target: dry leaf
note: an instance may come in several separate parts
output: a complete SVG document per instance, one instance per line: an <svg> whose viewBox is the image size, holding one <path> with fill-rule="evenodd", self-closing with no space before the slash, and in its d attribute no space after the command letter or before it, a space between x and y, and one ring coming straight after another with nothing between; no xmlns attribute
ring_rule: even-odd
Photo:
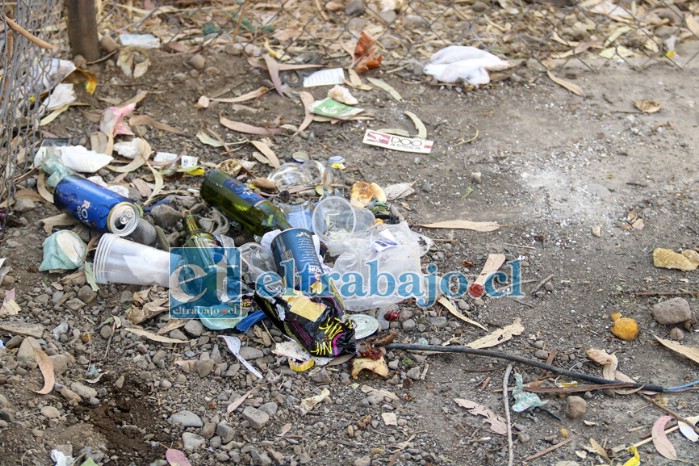
<svg viewBox="0 0 699 466"><path fill-rule="evenodd" d="M144 337L152 341L163 343L184 344L189 342L189 340L179 340L152 333L140 328L125 328L124 330L131 333Z"/></svg>
<svg viewBox="0 0 699 466"><path fill-rule="evenodd" d="M213 147L224 147L224 142L209 135L209 133L204 130L200 130L196 135L200 142Z"/></svg>
<svg viewBox="0 0 699 466"><path fill-rule="evenodd" d="M590 438L590 444L594 450L597 453L608 461L610 461L609 457L606 451L594 438Z"/></svg>
<svg viewBox="0 0 699 466"><path fill-rule="evenodd" d="M147 205L154 200L155 197L158 196L164 184L164 180L161 173L153 168L150 164L146 163L146 164L151 171L154 177L155 182L155 186L149 198L145 201L144 205Z"/></svg>
<svg viewBox="0 0 699 466"><path fill-rule="evenodd" d="M169 333L170 331L184 327L186 324L186 319L171 319L161 328L157 332L157 334L161 335Z"/></svg>
<svg viewBox="0 0 699 466"><path fill-rule="evenodd" d="M686 346L676 342L658 337L654 335L654 336L661 344L670 349L686 357L699 364L699 348L696 347Z"/></svg>
<svg viewBox="0 0 699 466"><path fill-rule="evenodd" d="M442 295L437 301L448 310L451 314L460 319L470 324L478 327L486 331L488 330L484 326L477 322L467 317L462 313L456 309L449 299Z"/></svg>
<svg viewBox="0 0 699 466"><path fill-rule="evenodd" d="M143 180L139 178L132 180L133 185L142 197L148 198L152 192L152 190L148 184Z"/></svg>
<svg viewBox="0 0 699 466"><path fill-rule="evenodd" d="M652 441L657 451L664 457L671 460L677 460L678 458L675 448L665 433L665 427L668 422L674 418L671 416L661 416L654 424L652 428Z"/></svg>
<svg viewBox="0 0 699 466"><path fill-rule="evenodd" d="M57 215L45 218L40 220L41 224L42 222L45 233L50 235L54 227L60 227L71 226L76 224L79 222L74 218L66 214L62 213Z"/></svg>
<svg viewBox="0 0 699 466"><path fill-rule="evenodd" d="M149 116L145 115L140 115L129 118L129 124L132 126L141 126L146 125L164 131L170 132L176 134L185 134L184 131L178 129L166 124L159 122L155 120Z"/></svg>
<svg viewBox="0 0 699 466"><path fill-rule="evenodd" d="M329 397L330 393L327 388L323 388L321 394L311 397L305 399L301 401L300 407L304 413L311 411L315 406L323 401Z"/></svg>
<svg viewBox="0 0 699 466"><path fill-rule="evenodd" d="M265 54L263 58L266 65L272 81L278 93L281 97L285 97L282 87L281 80L279 74L279 64L274 58L267 54Z"/></svg>
<svg viewBox="0 0 699 466"><path fill-rule="evenodd" d="M53 203L53 196L46 187L46 176L44 172L41 172L37 178L37 189L42 198L51 203Z"/></svg>
<svg viewBox="0 0 699 466"><path fill-rule="evenodd" d="M383 80L375 78L367 77L367 80L373 85L385 91L398 102L402 102L403 98L397 90Z"/></svg>
<svg viewBox="0 0 699 466"><path fill-rule="evenodd" d="M381 414L384 424L387 426L397 426L397 416L395 413L391 412L386 412Z"/></svg>
<svg viewBox="0 0 699 466"><path fill-rule="evenodd" d="M610 355L604 350L589 348L586 352L587 357L594 362L602 366L610 365L617 360L616 356Z"/></svg>
<svg viewBox="0 0 699 466"><path fill-rule="evenodd" d="M42 324L32 324L20 321L5 321L0 321L0 329L10 334L17 334L34 337L35 338L41 338L44 332L45 328Z"/></svg>
<svg viewBox="0 0 699 466"><path fill-rule="evenodd" d="M280 166L280 162L278 158L272 149L265 142L259 141L250 141L252 145L253 145L266 157L270 164L273 168L277 168Z"/></svg>
<svg viewBox="0 0 699 466"><path fill-rule="evenodd" d="M249 92L240 96L232 98L214 98L208 99L213 102L228 103L240 103L255 99L262 96L269 91L269 88L263 86L253 91Z"/></svg>
<svg viewBox="0 0 699 466"><path fill-rule="evenodd" d="M697 37L699 37L699 22L697 22L691 14L690 14L686 16L685 21L686 24L688 29Z"/></svg>
<svg viewBox="0 0 699 466"><path fill-rule="evenodd" d="M634 106L640 111L644 113L650 114L658 112L661 108L661 104L653 100L638 100L633 102Z"/></svg>
<svg viewBox="0 0 699 466"><path fill-rule="evenodd" d="M421 120L414 113L409 111L405 111L404 114L410 118L415 126L417 130L417 138L423 139L427 139L427 130L425 126Z"/></svg>
<svg viewBox="0 0 699 466"><path fill-rule="evenodd" d="M153 152L151 147L148 142L141 138L139 138L138 147L138 151L136 155L132 161L127 165L122 167L118 167L108 166L109 169L115 172L122 173L129 173L141 167L149 160L150 156Z"/></svg>
<svg viewBox="0 0 699 466"><path fill-rule="evenodd" d="M47 394L51 392L55 383L55 379L53 363L46 353L40 348L34 347L33 349L35 361L36 361L44 379L44 385L42 389L37 391L33 390L36 394Z"/></svg>
<svg viewBox="0 0 699 466"><path fill-rule="evenodd" d="M693 271L699 267L699 262L695 261L683 254L677 253L669 249L657 248L653 252L653 261L655 267L680 270L686 272Z"/></svg>
<svg viewBox="0 0 699 466"><path fill-rule="evenodd" d="M279 133L283 130L279 128L265 128L249 125L245 123L233 121L228 119L224 117L220 117L220 123L225 127L234 131L248 134L252 134L264 136L274 135Z"/></svg>
<svg viewBox="0 0 699 466"><path fill-rule="evenodd" d="M498 416L492 411L486 407L478 403L465 399L453 399L460 406L468 410L470 414L487 418L483 421L489 423L492 431L503 436L507 434L507 425L504 419Z"/></svg>
<svg viewBox="0 0 699 466"><path fill-rule="evenodd" d="M389 373L389 370L387 366L383 355L378 360L374 360L369 358L355 358L353 361L352 373L352 377L356 379L361 371L366 369L371 371L383 377L387 377Z"/></svg>
<svg viewBox="0 0 699 466"><path fill-rule="evenodd" d="M479 349L496 346L506 341L510 340L513 336L520 335L524 330L523 326L520 318L516 318L512 324L497 330L486 336L476 340L466 345L470 348Z"/></svg>
<svg viewBox="0 0 699 466"><path fill-rule="evenodd" d="M279 434L278 435L279 437L283 437L285 435L292 429L293 425L292 423L286 423L282 428Z"/></svg>
<svg viewBox="0 0 699 466"><path fill-rule="evenodd" d="M489 232L497 230L500 226L497 222L476 222L464 220L452 220L448 221L445 221L428 224L417 225L426 228L453 229L465 229L483 232Z"/></svg>
<svg viewBox="0 0 699 466"><path fill-rule="evenodd" d="M571 92L577 95L582 96L583 92L582 88L578 85L568 81L557 77L552 74L551 71L547 71L547 75L552 81L561 86L565 88Z"/></svg>
<svg viewBox="0 0 699 466"><path fill-rule="evenodd" d="M315 100L312 94L304 91L299 93L299 97L304 107L305 116L303 121L294 135L299 133L307 128L313 120L313 115L311 111L311 108Z"/></svg>
<svg viewBox="0 0 699 466"><path fill-rule="evenodd" d="M252 394L255 389L256 388L253 388L237 399L228 405L226 412L227 412L227 416L236 409Z"/></svg>
<svg viewBox="0 0 699 466"><path fill-rule="evenodd" d="M682 421L678 421L678 426L680 431L685 437L691 441L696 443L699 439L699 434L695 430L694 426L699 422L699 416L694 416L684 418L692 423L692 426Z"/></svg>

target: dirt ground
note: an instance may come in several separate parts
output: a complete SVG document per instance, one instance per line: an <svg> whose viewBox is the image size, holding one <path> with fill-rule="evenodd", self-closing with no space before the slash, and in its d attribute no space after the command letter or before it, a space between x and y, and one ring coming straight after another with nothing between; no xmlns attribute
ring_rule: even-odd
<svg viewBox="0 0 699 466"><path fill-rule="evenodd" d="M520 319L526 330L495 349L537 360L555 351L553 365L600 376L603 370L585 357L589 347L617 354L620 370L638 380L672 387L697 380L697 365L659 345L652 335L667 338L672 327L655 323L650 307L664 298L634 295L634 291L699 291L699 274L653 268L653 248L688 249L699 247L699 104L695 87L699 60L693 65L683 69L659 63L639 71L614 62L596 72L571 64L560 75L584 88L579 97L552 83L535 63L526 63L504 74L505 79L473 91L437 85L406 70L391 74L374 73L398 90L405 100L398 103L381 90L354 91L362 106L376 116L375 122L313 123L302 137L278 136L273 149L285 160L301 149L320 161L335 153L346 156L349 178L380 183L415 182L416 193L398 204L412 228L438 241L421 262L438 264L440 272L461 271L475 278L489 253L523 259L524 301L486 298L482 304L461 301L460 308L491 331ZM140 288L121 285L102 286L95 301L71 311L64 296L78 292L84 283L66 284L59 297L50 283L60 281L62 275L37 272L45 234L38 221L58 212L51 204L39 203L0 239L0 254L12 268L1 289L16 289L21 321L44 324L47 353L71 355L76 361L56 378L64 388L81 381L97 391L96 399L71 404L57 389L45 396L30 392L42 385L35 362L16 362L16 348L0 354L1 464L51 464L49 450L69 443L74 456L85 453L101 464L162 464L166 448L183 449L183 432L202 436L204 443L186 454L192 464L498 465L507 464L508 440L452 401L457 397L475 401L504 417L502 382L506 362L455 354L430 355L388 351L391 373L385 378L365 372L351 379L350 363L296 374L252 333L242 337L253 362L266 376L259 382L237 365L213 331L187 335L191 343L173 346L140 339L121 330L101 332L109 316L122 316L131 305L128 294ZM183 130L183 136L151 129L144 135L155 150L189 154L213 164L229 158L224 152L201 144L193 135L206 126L233 142L240 136L218 125L219 116L258 125L280 116L298 126L304 115L297 97L284 99L272 92L242 108L220 103L202 111L193 107L199 97L231 90L224 97L244 94L264 84L268 77L241 58L213 49L204 52L207 64L200 72L188 65L189 56L150 52L151 66L144 77L134 81L123 77L111 61L94 68L100 80L95 96L81 96L98 110L108 105L100 98L130 99L139 89L150 92L137 111ZM640 396L593 391L584 394L588 406L582 419L567 418L565 395L542 395L547 409L512 414L515 464L566 439L568 443L526 463L534 465L623 464L631 455L610 449L647 439L655 421L666 413ZM407 301L399 306L398 342L439 344L457 336L463 345L487 333L458 320L438 305L424 310ZM360 143L366 128L401 128L414 132L405 110L419 115L436 147L428 156L382 150ZM86 143L95 128L76 107L61 115L46 131ZM655 396L656 403L685 417L699 415L699 395L692 391ZM504 227L493 232L423 229L419 224L452 219L499 222ZM617 311L639 321L640 337L626 343L612 336L610 314ZM676 432L668 435L683 463L699 463L699 448ZM244 408L266 406L274 415L259 431L241 415ZM639 447L642 464L681 464L661 457L651 442ZM555 377L531 366L513 366L527 381L546 380L551 387ZM184 410L195 412L202 424L184 428L168 421L172 414ZM327 388L331 397L303 416L300 401ZM233 432L220 428L228 405L253 388L253 394L227 418ZM656 114L641 114L631 102L651 98L663 106ZM187 369L176 360L215 360L216 370ZM165 189L199 186L196 176L167 179ZM70 324L66 336L55 341L50 331L62 322ZM699 334L690 327L681 343L699 347ZM95 384L84 382L92 364L104 375ZM643 229L628 229L630 212L643 219ZM591 438L606 448L607 460L589 448ZM164 316L142 324L152 332L166 323ZM529 291L548 274L554 278L534 296ZM396 413L398 426L385 426L382 413ZM252 159L248 144L231 156ZM49 420L41 408L57 407L59 416ZM264 176L270 169L258 164L254 175ZM688 56L697 50L696 43L684 44ZM125 179L148 176L143 168ZM698 300L687 297L696 316ZM481 183L474 182L472 172L481 172ZM310 90L319 99L326 88ZM391 394L370 393L366 386ZM600 226L599 238L590 232ZM11 333L0 335L7 344Z"/></svg>

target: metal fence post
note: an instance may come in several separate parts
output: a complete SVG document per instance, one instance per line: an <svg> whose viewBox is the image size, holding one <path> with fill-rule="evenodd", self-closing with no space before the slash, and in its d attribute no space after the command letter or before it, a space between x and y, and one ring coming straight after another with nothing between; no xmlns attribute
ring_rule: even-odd
<svg viewBox="0 0 699 466"><path fill-rule="evenodd" d="M98 59L100 55L97 31L96 9L94 0L65 0L68 19L68 32L71 48L74 55L81 55L88 61L93 61Z"/></svg>

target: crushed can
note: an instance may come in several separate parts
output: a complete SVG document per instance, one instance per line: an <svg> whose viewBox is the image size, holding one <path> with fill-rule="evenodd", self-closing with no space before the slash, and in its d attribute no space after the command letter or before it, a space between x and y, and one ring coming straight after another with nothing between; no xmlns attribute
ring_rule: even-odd
<svg viewBox="0 0 699 466"><path fill-rule="evenodd" d="M128 236L137 229L141 214L141 210L129 199L94 183L80 176L67 175L57 185L54 192L54 204L58 209L71 214L82 223L93 229L103 233L110 233L120 236Z"/></svg>

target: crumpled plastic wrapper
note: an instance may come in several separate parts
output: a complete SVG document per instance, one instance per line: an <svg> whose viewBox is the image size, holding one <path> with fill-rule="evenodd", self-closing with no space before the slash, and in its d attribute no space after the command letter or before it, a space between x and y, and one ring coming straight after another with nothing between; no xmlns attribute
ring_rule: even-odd
<svg viewBox="0 0 699 466"><path fill-rule="evenodd" d="M72 231L66 230L56 232L47 238L43 244L43 260L38 271L61 270L71 270L79 268L83 264L87 251L87 247L80 237Z"/></svg>
<svg viewBox="0 0 699 466"><path fill-rule="evenodd" d="M524 391L523 384L523 378L521 374L515 373L515 379L516 383L513 392L515 403L512 407L513 412L522 412L531 409L543 406L548 402L540 400L539 396L534 393Z"/></svg>
<svg viewBox="0 0 699 466"><path fill-rule="evenodd" d="M490 53L473 47L465 46L449 46L434 54L431 58L429 64L424 67L424 73L431 75L441 82L450 83L455 83L461 80L468 84L476 86L490 83L489 71L503 70L510 67L509 63Z"/></svg>

